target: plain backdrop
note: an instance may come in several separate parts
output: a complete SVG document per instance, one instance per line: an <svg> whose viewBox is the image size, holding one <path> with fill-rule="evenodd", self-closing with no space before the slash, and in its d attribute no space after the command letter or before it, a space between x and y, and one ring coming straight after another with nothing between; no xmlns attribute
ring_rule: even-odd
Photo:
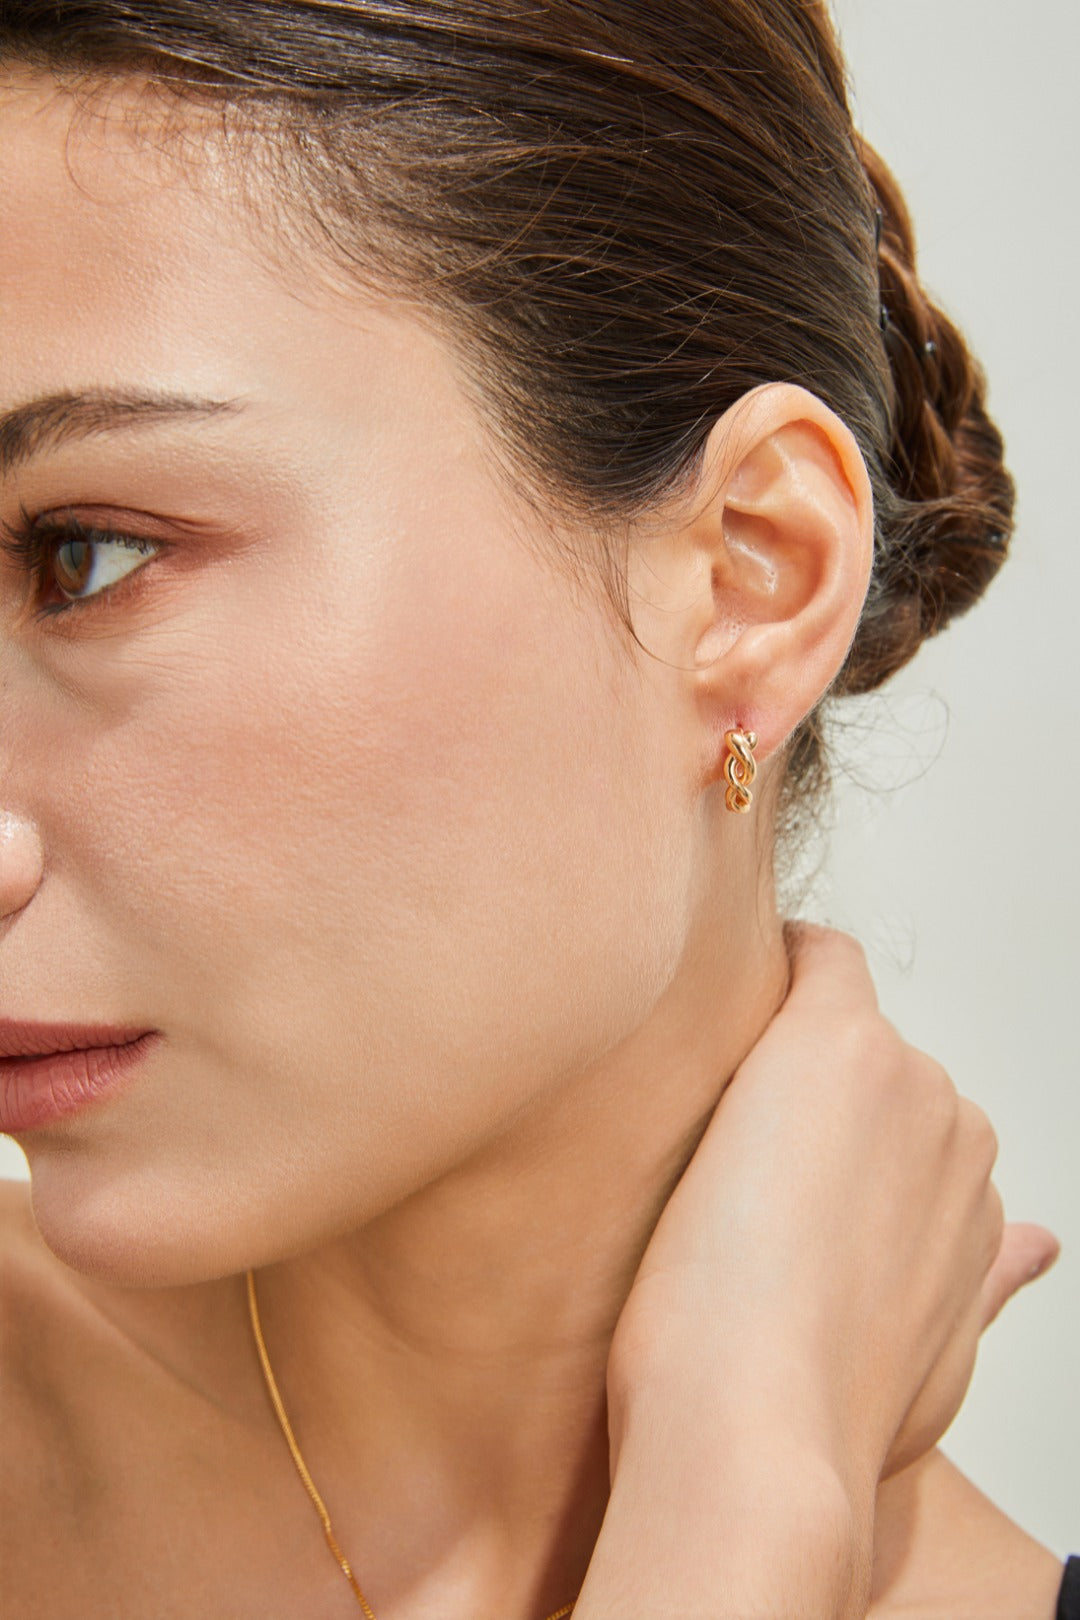
<svg viewBox="0 0 1080 1620"><path fill-rule="evenodd" d="M981 603L937 638L878 696L840 710L839 777L827 870L806 913L850 929L867 945L884 1009L907 1037L945 1062L958 1086L987 1110L1001 1141L996 1179L1010 1218L1039 1220L1059 1234L1064 1252L1053 1271L1014 1299L984 1337L973 1386L943 1446L953 1460L1018 1521L1060 1555L1080 1550L1080 969L1077 827L1080 725L1080 537L1078 531L1080 340L1078 169L1080 162L1080 7L1072 0L901 0L834 0L855 90L855 120L898 174L918 232L922 280L961 328L988 371L991 412L1002 429L1019 494L1018 527L1009 559Z"/></svg>
<svg viewBox="0 0 1080 1620"><path fill-rule="evenodd" d="M924 282L964 331L989 373L991 410L1005 433L1009 462L1019 485L1019 526L1011 556L983 603L924 650L879 696L848 705L840 714L836 800L827 866L817 879L805 913L849 929L867 945L884 1007L906 1036L945 1062L957 1084L989 1113L1001 1140L997 1179L1010 1217L1040 1220L1058 1233L1064 1254L1048 1277L1019 1294L985 1336L971 1392L944 1445L949 1454L994 1500L1060 1556L1080 1549L1080 1093L1077 1086L1080 866L1076 853L1080 695L1076 678L1080 569L1076 492L1080 472L1077 169L1080 158L1080 7L1075 0L1029 0L1023 8L993 0L836 0L854 84L856 120L898 174L915 217ZM26 1175L25 1161L15 1143L0 1137L0 1175Z"/></svg>

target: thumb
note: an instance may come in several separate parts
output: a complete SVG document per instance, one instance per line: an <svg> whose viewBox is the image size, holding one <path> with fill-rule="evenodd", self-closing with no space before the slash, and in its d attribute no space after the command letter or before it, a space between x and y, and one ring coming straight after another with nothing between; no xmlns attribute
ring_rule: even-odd
<svg viewBox="0 0 1080 1620"><path fill-rule="evenodd" d="M1060 1252L1060 1241L1047 1229L1034 1223L1009 1223L1005 1228L999 1252L984 1282L981 1295L981 1331L993 1321L1007 1302L1021 1287L1045 1274L1055 1262Z"/></svg>

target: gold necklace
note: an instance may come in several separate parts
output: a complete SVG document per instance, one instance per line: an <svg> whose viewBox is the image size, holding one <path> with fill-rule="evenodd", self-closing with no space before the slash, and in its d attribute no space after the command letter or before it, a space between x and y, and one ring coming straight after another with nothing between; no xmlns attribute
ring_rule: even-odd
<svg viewBox="0 0 1080 1620"><path fill-rule="evenodd" d="M253 1270L246 1272L249 1315L264 1377L270 1398L297 1470L319 1516L328 1545L351 1587L366 1620L377 1620L359 1585L349 1563L335 1538L327 1510L304 1462L287 1416L271 1367L262 1332L258 1309ZM572 1613L575 1603L569 1603L551 1614L545 1620L561 1620Z"/></svg>

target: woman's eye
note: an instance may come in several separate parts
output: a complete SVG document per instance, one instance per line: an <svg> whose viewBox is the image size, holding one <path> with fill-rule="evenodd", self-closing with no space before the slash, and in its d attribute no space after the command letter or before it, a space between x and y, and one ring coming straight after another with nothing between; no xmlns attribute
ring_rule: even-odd
<svg viewBox="0 0 1080 1620"><path fill-rule="evenodd" d="M39 602L38 616L49 616L94 604L163 549L160 543L108 529L90 527L71 515L60 521L29 521L26 516L17 528L7 528L0 546L33 581ZM51 594L60 600L45 600Z"/></svg>
<svg viewBox="0 0 1080 1620"><path fill-rule="evenodd" d="M97 595L131 573L159 549L152 542L110 533L84 531L83 536L52 541L51 555L47 554L46 560L51 566L52 581L67 598L83 600Z"/></svg>

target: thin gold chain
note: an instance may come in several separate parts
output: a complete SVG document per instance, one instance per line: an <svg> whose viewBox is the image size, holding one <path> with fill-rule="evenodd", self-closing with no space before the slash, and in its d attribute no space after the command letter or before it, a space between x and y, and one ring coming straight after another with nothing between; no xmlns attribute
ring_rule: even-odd
<svg viewBox="0 0 1080 1620"><path fill-rule="evenodd" d="M264 1378L271 1401L297 1470L320 1519L328 1546L343 1572L367 1620L377 1619L335 1537L327 1510L302 1457L282 1401L270 1363L261 1328L253 1270L246 1272L249 1314ZM569 1603L548 1616L545 1620L563 1620L572 1613L575 1603Z"/></svg>

